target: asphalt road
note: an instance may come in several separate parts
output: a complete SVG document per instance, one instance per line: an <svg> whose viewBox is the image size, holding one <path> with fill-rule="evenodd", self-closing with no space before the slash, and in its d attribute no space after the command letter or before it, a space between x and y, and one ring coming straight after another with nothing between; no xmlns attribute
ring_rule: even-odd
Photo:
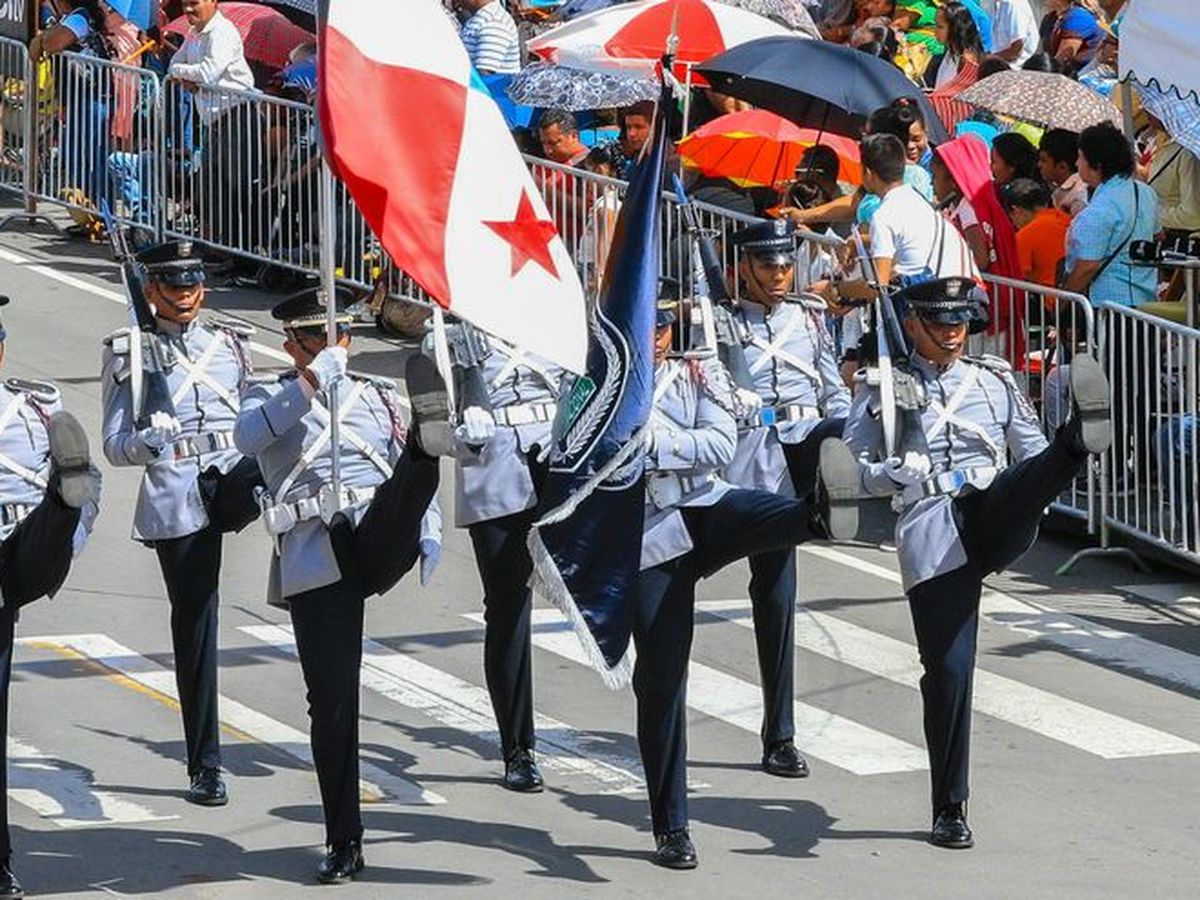
<svg viewBox="0 0 1200 900"><path fill-rule="evenodd" d="M814 547L800 556L803 611L798 618L798 723L814 774L804 782L772 779L759 771L757 670L747 616L745 567L737 565L704 583L691 686L691 813L702 866L693 873L665 873L648 863L647 805L638 780L631 692L610 692L578 662L574 641L548 609L540 612L534 660L545 794L516 797L495 784L501 768L481 671L480 587L465 532L450 530L435 580L424 590L411 579L369 606L362 720L367 870L341 897L383 896L397 888L460 896L683 896L1186 898L1200 895L1200 715L1200 583L1165 566L1143 576L1116 562L1090 561L1072 578L1054 578L1052 568L1080 545L1075 538L1045 536L1014 572L994 580L985 603L976 701L971 819L979 845L969 852L938 851L925 843L928 794L913 641L893 554L873 543ZM308 761L306 706L285 616L263 602L269 541L258 525L227 541L223 578L220 679L230 806L212 811L185 804L182 733L172 693L168 608L154 555L128 538L139 472L105 468L103 510L96 533L61 594L22 613L12 691L9 747L15 869L32 895L283 897L309 889L322 835L316 782ZM99 434L99 339L124 323L115 272L100 249L25 231L0 234L0 291L7 293L5 375L53 379L92 435ZM257 343L270 350L282 344L267 315L272 297L217 286L209 306L258 325ZM356 332L351 364L378 373L399 373L399 351L365 326ZM450 468L443 464L443 500L450 509ZM259 351L263 368L280 363Z"/></svg>

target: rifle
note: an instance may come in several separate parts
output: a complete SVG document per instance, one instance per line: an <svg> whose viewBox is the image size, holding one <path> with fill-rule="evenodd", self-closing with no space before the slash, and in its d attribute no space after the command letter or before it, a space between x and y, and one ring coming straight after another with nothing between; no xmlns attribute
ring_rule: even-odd
<svg viewBox="0 0 1200 900"><path fill-rule="evenodd" d="M685 228L691 239L691 256L695 294L701 305L706 343L710 348L715 344L718 357L728 370L735 386L751 392L755 391L754 379L746 359L742 334L732 312L732 299L728 292L724 270L712 239L713 231L702 228L696 209L677 175L673 175L674 188L684 220Z"/></svg>
<svg viewBox="0 0 1200 900"><path fill-rule="evenodd" d="M114 220L106 199L102 200L100 209L110 241L114 257L120 266L128 307L130 330L130 385L134 418L137 429L147 427L153 414L164 413L174 418L176 414L166 374L172 363L170 355L158 339L158 327L153 308L146 296L143 268L129 248L125 231Z"/></svg>
<svg viewBox="0 0 1200 900"><path fill-rule="evenodd" d="M482 374L482 363L493 352L483 334L464 320L446 328L447 344L454 374L456 391L459 399L459 412L473 406L491 411L490 392Z"/></svg>
<svg viewBox="0 0 1200 900"><path fill-rule="evenodd" d="M910 349L896 313L889 286L878 282L872 259L866 252L860 233L855 228L854 237L859 260L869 271L877 292L874 303L882 422L886 455L903 457L909 450L927 454L928 450L921 414L928 402L921 380L914 375Z"/></svg>

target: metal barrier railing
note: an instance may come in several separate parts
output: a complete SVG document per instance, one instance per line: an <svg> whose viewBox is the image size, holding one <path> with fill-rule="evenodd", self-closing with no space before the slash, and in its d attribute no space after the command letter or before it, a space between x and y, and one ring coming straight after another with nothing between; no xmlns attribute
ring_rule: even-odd
<svg viewBox="0 0 1200 900"><path fill-rule="evenodd" d="M105 200L119 222L159 231L156 199L159 195L157 156L162 143L160 82L151 71L65 51L45 58L36 69L39 86L36 125L31 141L36 159L36 173L30 185L30 195L94 217Z"/></svg>
<svg viewBox="0 0 1200 900"><path fill-rule="evenodd" d="M38 98L36 77L31 77L32 69L27 48L20 41L0 37L0 189L24 191L26 187L26 173L32 170L26 164L33 109L28 98L33 97L35 106Z"/></svg>
<svg viewBox="0 0 1200 900"><path fill-rule="evenodd" d="M1112 387L1115 441L1106 458L1100 500L1106 525L1195 563L1200 563L1200 509L1197 482L1200 473L1197 424L1200 419L1200 331L1129 308L1106 304L1099 309L1102 356Z"/></svg>

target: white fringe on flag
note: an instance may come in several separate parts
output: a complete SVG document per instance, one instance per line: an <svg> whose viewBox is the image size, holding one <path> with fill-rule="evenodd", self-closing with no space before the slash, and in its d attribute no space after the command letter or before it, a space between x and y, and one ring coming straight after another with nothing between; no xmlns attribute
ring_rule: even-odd
<svg viewBox="0 0 1200 900"><path fill-rule="evenodd" d="M531 527L527 542L533 566L529 585L535 592L548 599L566 618L580 641L589 663L601 676L606 686L616 691L630 682L633 670L632 657L628 650L615 666L610 667L561 575L553 558L541 538L539 530L542 526L557 524L571 516L582 502L607 480L637 452L643 449L649 430L648 422L604 466L558 507L550 511Z"/></svg>

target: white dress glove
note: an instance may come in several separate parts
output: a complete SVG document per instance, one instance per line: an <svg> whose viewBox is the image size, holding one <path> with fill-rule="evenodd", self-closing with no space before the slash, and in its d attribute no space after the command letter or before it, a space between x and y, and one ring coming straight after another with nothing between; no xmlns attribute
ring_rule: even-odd
<svg viewBox="0 0 1200 900"><path fill-rule="evenodd" d="M486 444L494 437L496 428L494 419L489 411L478 406L469 406L462 413L460 424L455 428L454 436L457 441L472 447L480 447Z"/></svg>
<svg viewBox="0 0 1200 900"><path fill-rule="evenodd" d="M734 392L735 402L740 416L748 418L757 414L763 408L763 402L762 397L755 392L742 388L737 388Z"/></svg>
<svg viewBox="0 0 1200 900"><path fill-rule="evenodd" d="M345 347L327 347L319 352L307 366L308 371L316 378L318 391L326 391L337 380L344 376L347 370L348 360L348 353Z"/></svg>
<svg viewBox="0 0 1200 900"><path fill-rule="evenodd" d="M178 419L168 413L159 411L151 414L149 425L138 432L138 437L146 447L155 453L159 452L178 437L182 431L182 426Z"/></svg>
<svg viewBox="0 0 1200 900"><path fill-rule="evenodd" d="M883 464L885 473L894 482L903 487L918 484L924 481L929 477L931 470L931 465L927 456L915 451L908 451L902 459L898 457L888 457Z"/></svg>

